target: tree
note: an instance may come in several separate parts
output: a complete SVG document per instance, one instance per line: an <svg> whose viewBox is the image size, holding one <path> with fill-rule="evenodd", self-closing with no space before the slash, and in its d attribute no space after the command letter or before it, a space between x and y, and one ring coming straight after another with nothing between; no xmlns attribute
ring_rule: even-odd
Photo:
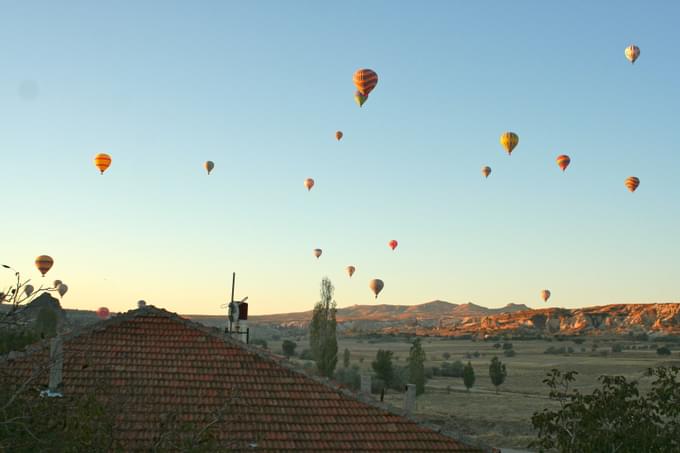
<svg viewBox="0 0 680 453"><path fill-rule="evenodd" d="M452 355L448 352L444 352L442 355L445 360L448 360L451 356Z"/></svg>
<svg viewBox="0 0 680 453"><path fill-rule="evenodd" d="M389 386L392 382L394 378L394 370L392 360L393 352L391 351L379 349L376 354L376 359L372 363L372 367L376 374L376 377L384 382L386 386Z"/></svg>
<svg viewBox="0 0 680 453"><path fill-rule="evenodd" d="M409 381L416 385L416 394L419 395L425 392L425 369L424 364L426 360L426 355L422 347L420 338L416 338L411 346L408 359Z"/></svg>
<svg viewBox="0 0 680 453"><path fill-rule="evenodd" d="M292 357L295 353L295 350L298 344L293 341L287 339L283 341L282 346L282 350L284 354L288 357Z"/></svg>
<svg viewBox="0 0 680 453"><path fill-rule="evenodd" d="M312 319L310 325L310 348L320 374L326 377L332 377L338 360L338 347L336 333L336 303L333 299L334 288L330 280L325 276L321 283L321 300L315 304Z"/></svg>
<svg viewBox="0 0 680 453"><path fill-rule="evenodd" d="M499 386L503 384L507 375L506 367L495 355L491 361L489 368L489 375L492 382L496 389L497 394L499 390Z"/></svg>
<svg viewBox="0 0 680 453"><path fill-rule="evenodd" d="M473 367L469 361L463 369L463 381L466 388L469 393L470 388L474 385L475 379L476 379Z"/></svg>
<svg viewBox="0 0 680 453"><path fill-rule="evenodd" d="M582 394L571 387L577 373L573 371L562 372L556 369L551 370L543 382L550 388L549 398L559 403L559 409L545 409L532 415L532 424L538 434L537 439L528 446L545 450L556 450L567 453L573 453L586 451L631 453L636 452L661 452L680 451L680 367L660 367L648 370L648 375L654 378L649 391L641 395L637 381L628 381L624 376L600 376L601 387L596 389L590 394Z"/></svg>
<svg viewBox="0 0 680 453"><path fill-rule="evenodd" d="M345 348L343 355L343 366L344 368L348 368L350 365L350 352L348 348Z"/></svg>

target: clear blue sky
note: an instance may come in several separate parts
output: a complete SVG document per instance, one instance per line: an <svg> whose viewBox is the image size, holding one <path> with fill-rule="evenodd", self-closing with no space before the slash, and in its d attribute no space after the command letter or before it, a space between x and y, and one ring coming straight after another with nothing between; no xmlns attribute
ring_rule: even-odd
<svg viewBox="0 0 680 453"><path fill-rule="evenodd" d="M413 304L435 299L498 306L511 302L540 306L539 290L552 289L550 304L568 307L609 303L676 301L680 298L680 210L677 178L680 52L679 7L675 2L344 2L331 5L326 2L57 2L3 1L0 19L0 156L2 207L0 259L39 281L33 262L38 254L51 254L56 264L45 279L61 278L71 286L63 305L90 310L104 304L114 311L134 308L138 299L182 313L218 313L228 297L232 270L237 272L237 297L249 296L254 314L310 309L318 297L319 282L325 274L333 280L339 306L374 303L367 281L377 276L386 282L378 303ZM361 67L373 68L381 79L363 109L353 103L352 72ZM508 129L519 133L520 144L509 158L499 144L499 135ZM102 177L91 162L97 152L111 153L114 162ZM624 58L624 48L634 42L642 51L634 66ZM555 166L556 155L568 153L573 161L565 175ZM636 194L628 193L623 180L633 174L642 180ZM210 158L217 166L208 178L201 165ZM343 272L348 263L358 267L351 281ZM317 184L309 194L302 185L311 176ZM487 181L479 173L484 164L494 169ZM401 243L394 253L386 245L391 238ZM311 251L319 246L325 253L317 262ZM11 273L3 272L0 283L9 284ZM334 139L336 129L345 132L341 142Z"/></svg>

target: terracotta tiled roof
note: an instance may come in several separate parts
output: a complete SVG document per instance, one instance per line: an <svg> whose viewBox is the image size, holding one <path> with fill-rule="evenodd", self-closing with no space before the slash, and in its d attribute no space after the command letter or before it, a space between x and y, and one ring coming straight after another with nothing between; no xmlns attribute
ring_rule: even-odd
<svg viewBox="0 0 680 453"><path fill-rule="evenodd" d="M149 306L113 318L83 332L64 336L63 394L78 395L96 391L124 400L117 424L116 435L126 450L148 450L156 441L169 414L175 414L179 420L201 427L214 419L214 414L226 407L217 432L220 441L229 442L232 448L274 451L377 451L402 452L441 451L472 452L480 451L379 406L359 399L356 395L292 369L280 360L166 311ZM0 366L18 375L25 375L48 355L44 347L18 357L0 362ZM47 386L47 374L39 379L42 385Z"/></svg>

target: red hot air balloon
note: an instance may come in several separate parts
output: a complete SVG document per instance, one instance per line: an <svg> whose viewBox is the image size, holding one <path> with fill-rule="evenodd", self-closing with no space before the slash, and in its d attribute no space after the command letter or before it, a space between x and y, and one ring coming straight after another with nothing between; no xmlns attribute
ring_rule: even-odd
<svg viewBox="0 0 680 453"><path fill-rule="evenodd" d="M369 93L374 89L378 82L378 77L377 73L370 69L359 69L354 73L353 80L354 84L359 92L361 94L365 97L368 97Z"/></svg>
<svg viewBox="0 0 680 453"><path fill-rule="evenodd" d="M96 314L100 319L104 320L108 318L110 314L109 309L106 307L101 307L97 309Z"/></svg>
<svg viewBox="0 0 680 453"><path fill-rule="evenodd" d="M570 157L567 155L559 155L556 160L557 164L563 172L566 170L570 163Z"/></svg>
<svg viewBox="0 0 680 453"><path fill-rule="evenodd" d="M395 240L391 240L390 242L389 240L388 246L393 250L398 246L398 242Z"/></svg>

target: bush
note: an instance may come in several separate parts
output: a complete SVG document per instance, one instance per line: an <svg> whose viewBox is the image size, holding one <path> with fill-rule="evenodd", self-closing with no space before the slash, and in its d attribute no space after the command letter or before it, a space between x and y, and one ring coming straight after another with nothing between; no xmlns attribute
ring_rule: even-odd
<svg viewBox="0 0 680 453"><path fill-rule="evenodd" d="M341 368L337 370L334 377L337 382L355 391L360 389L361 383L361 378L359 368L355 366L347 368Z"/></svg>
<svg viewBox="0 0 680 453"><path fill-rule="evenodd" d="M507 357L514 357L516 354L514 350L512 349L508 349L504 350L504 356Z"/></svg>
<svg viewBox="0 0 680 453"><path fill-rule="evenodd" d="M478 358L480 357L480 352L476 351L473 353L473 357Z"/></svg>
<svg viewBox="0 0 680 453"><path fill-rule="evenodd" d="M501 344L499 343L495 343L493 346L494 348L499 349L501 348Z"/></svg>
<svg viewBox="0 0 680 453"><path fill-rule="evenodd" d="M445 352L442 354L444 359L447 360L451 357L451 354L449 352Z"/></svg>
<svg viewBox="0 0 680 453"><path fill-rule="evenodd" d="M621 353L623 350L623 345L619 343L614 343L616 344L613 344L611 349L612 353Z"/></svg>
<svg viewBox="0 0 680 453"><path fill-rule="evenodd" d="M505 343L504 342L502 346L503 350L509 350L513 349L513 344L508 342Z"/></svg>
<svg viewBox="0 0 680 453"><path fill-rule="evenodd" d="M585 339L583 338L576 338L572 340L576 345L580 345L584 343L585 341Z"/></svg>
<svg viewBox="0 0 680 453"><path fill-rule="evenodd" d="M297 347L297 343L294 342L289 340L284 340L282 344L282 350L284 354L288 357L292 357L294 355L296 347Z"/></svg>
<svg viewBox="0 0 680 453"><path fill-rule="evenodd" d="M314 360L314 358L310 350L309 349L305 349L299 354L300 359L307 360ZM362 359L359 360L362 361Z"/></svg>
<svg viewBox="0 0 680 453"><path fill-rule="evenodd" d="M671 354L671 353L670 349L666 346L665 346L658 348L656 351L658 355L667 356Z"/></svg>
<svg viewBox="0 0 680 453"><path fill-rule="evenodd" d="M443 362L441 368L441 375L448 377L462 377L463 375L464 364L458 360L452 363L448 362Z"/></svg>

